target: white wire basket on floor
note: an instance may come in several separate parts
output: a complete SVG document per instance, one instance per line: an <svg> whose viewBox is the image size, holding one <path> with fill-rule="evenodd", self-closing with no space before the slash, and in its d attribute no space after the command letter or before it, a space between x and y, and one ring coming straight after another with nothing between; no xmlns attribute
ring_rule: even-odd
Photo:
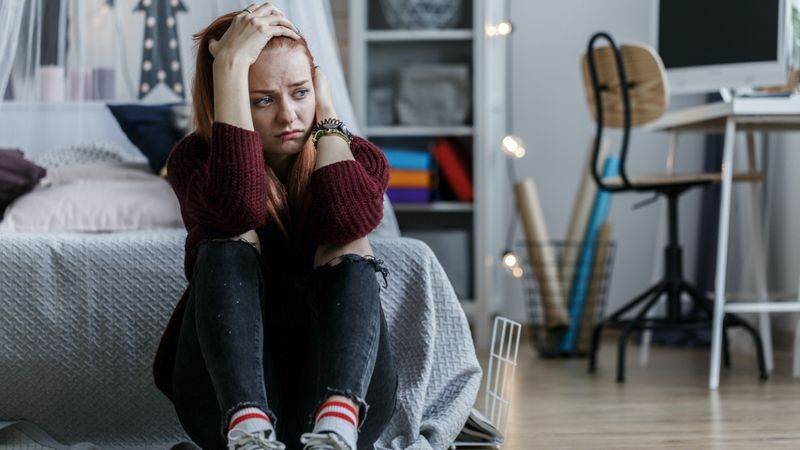
<svg viewBox="0 0 800 450"><path fill-rule="evenodd" d="M485 391L482 411L473 408L466 424L454 443L450 446L451 450L466 448L491 448L500 449L506 436L516 370L521 328L521 323L502 317L496 317L494 323L488 365L485 380Z"/></svg>

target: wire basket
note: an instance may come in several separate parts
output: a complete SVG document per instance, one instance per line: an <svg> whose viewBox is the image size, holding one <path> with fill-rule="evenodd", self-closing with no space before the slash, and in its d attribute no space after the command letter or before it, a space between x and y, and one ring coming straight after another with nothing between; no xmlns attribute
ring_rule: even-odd
<svg viewBox="0 0 800 450"><path fill-rule="evenodd" d="M518 241L518 254L522 263L524 291L532 332L533 345L542 357L585 356L590 348L593 328L603 318L611 276L616 245L614 240L610 240L587 246L580 242L554 241L543 243ZM560 318L571 318L570 311L577 304L582 304L583 308L576 308L579 313L580 320L572 329ZM531 264L531 254L537 255L538 268ZM553 306L560 298L567 310ZM542 283L548 283L547 289L542 289ZM565 347L565 341L572 344ZM540 255L550 255L546 259Z"/></svg>
<svg viewBox="0 0 800 450"><path fill-rule="evenodd" d="M461 16L462 0L381 0L381 6L387 22L394 29L425 29L452 28L457 24Z"/></svg>

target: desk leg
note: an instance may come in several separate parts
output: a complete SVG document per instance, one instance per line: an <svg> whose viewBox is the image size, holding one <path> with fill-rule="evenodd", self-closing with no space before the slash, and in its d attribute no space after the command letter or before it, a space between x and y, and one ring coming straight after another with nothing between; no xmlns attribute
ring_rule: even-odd
<svg viewBox="0 0 800 450"><path fill-rule="evenodd" d="M757 182L750 183L751 206L752 210L751 219L755 248L754 255L756 300L760 302L769 302L766 278L766 252L765 248L761 202ZM774 364L773 355L770 316L769 312L763 311L759 313L759 329L763 345L767 372L772 372ZM753 131L747 131L748 171L757 172L755 135Z"/></svg>
<svg viewBox="0 0 800 450"><path fill-rule="evenodd" d="M709 388L713 390L717 389L719 385L721 351L726 288L727 257L730 217L733 166L733 155L736 133L734 118L728 117L725 128L722 172L721 195L716 264L715 291L712 332L712 343L710 363Z"/></svg>

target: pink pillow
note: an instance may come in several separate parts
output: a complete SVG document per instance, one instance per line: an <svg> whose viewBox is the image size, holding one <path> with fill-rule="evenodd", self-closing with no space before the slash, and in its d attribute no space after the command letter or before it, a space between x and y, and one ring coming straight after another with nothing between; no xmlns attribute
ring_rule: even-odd
<svg viewBox="0 0 800 450"><path fill-rule="evenodd" d="M68 166L49 169L47 175L34 190L16 199L8 208L0 226L0 231L71 231L98 232L183 227L178 202L173 190L165 180L145 170L141 165L114 163L94 163Z"/></svg>

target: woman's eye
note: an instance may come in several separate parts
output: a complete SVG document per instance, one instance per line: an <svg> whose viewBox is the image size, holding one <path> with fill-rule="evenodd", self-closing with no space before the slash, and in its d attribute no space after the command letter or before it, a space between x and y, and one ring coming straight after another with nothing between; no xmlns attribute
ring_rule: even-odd
<svg viewBox="0 0 800 450"><path fill-rule="evenodd" d="M297 95L302 98L306 96L308 96L307 95L309 91L308 89L302 89L298 91L297 90Z"/></svg>
<svg viewBox="0 0 800 450"><path fill-rule="evenodd" d="M253 103L257 106L265 106L272 102L272 100L268 97L263 97L258 99Z"/></svg>

